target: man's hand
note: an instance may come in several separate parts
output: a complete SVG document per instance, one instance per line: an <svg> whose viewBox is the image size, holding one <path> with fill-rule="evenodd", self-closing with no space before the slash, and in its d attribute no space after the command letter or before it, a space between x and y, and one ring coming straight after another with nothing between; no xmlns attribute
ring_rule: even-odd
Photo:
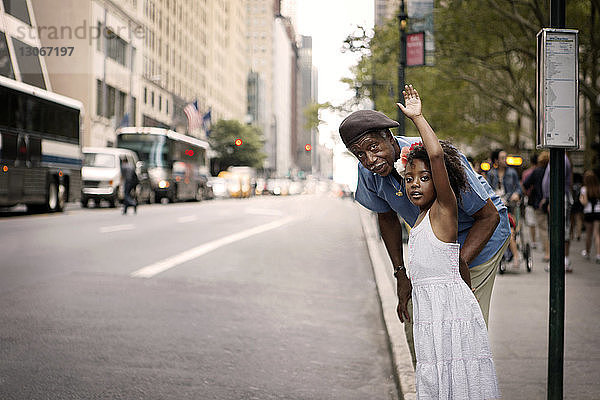
<svg viewBox="0 0 600 400"><path fill-rule="evenodd" d="M412 286L410 280L405 276L400 276L397 280L397 292L398 300L397 313L399 318L402 323L406 322L404 321L410 322L410 318L407 307L408 300L410 299L412 290Z"/></svg>

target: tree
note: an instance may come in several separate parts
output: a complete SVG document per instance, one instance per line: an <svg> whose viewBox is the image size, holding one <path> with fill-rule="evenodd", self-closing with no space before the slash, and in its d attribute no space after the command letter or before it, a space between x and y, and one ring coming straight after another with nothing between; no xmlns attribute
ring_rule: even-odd
<svg viewBox="0 0 600 400"><path fill-rule="evenodd" d="M264 146L264 139L259 128L251 125L245 125L235 120L220 120L212 127L211 136L209 140L212 148L218 155L215 160L221 170L225 170L230 166L248 166L256 168L262 168L266 155L263 150ZM236 145L236 139L241 139L241 145Z"/></svg>
<svg viewBox="0 0 600 400"><path fill-rule="evenodd" d="M537 0L449 0L436 2L435 15L436 63L434 67L406 68L406 82L414 83L422 94L430 122L442 137L453 136L461 141L488 144L493 140L510 150L522 149L526 138L534 142L535 101L536 35L541 28L549 25L548 3ZM397 20L392 18L385 26L375 29L373 36L357 34L349 36L345 43L345 49L362 52L362 57L353 70L354 77L344 81L357 90L357 96L371 96L379 109L391 115L396 113L394 99L399 97L383 89L381 82L391 81L390 87L397 93L395 78L398 56L399 40ZM585 118L589 119L585 153L592 153L591 144L597 140L600 109L597 99L600 94L600 65L597 61L600 55L600 0L574 0L567 3L566 27L579 30L580 66L580 92L587 102ZM586 165L588 168L591 156L586 155Z"/></svg>
<svg viewBox="0 0 600 400"><path fill-rule="evenodd" d="M304 129L310 131L314 129L318 129L318 127L323 121L320 117L319 112L323 109L331 108L331 104L329 102L323 103L318 103L314 102L307 105L303 111L304 119L305 122Z"/></svg>

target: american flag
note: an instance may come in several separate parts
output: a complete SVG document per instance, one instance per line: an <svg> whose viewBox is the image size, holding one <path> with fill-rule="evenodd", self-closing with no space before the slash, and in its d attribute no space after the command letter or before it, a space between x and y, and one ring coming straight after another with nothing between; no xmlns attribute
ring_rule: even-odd
<svg viewBox="0 0 600 400"><path fill-rule="evenodd" d="M186 114L188 121L188 131L190 132L201 127L202 119L199 113L198 107L197 100L192 103L187 104L184 108L184 113Z"/></svg>

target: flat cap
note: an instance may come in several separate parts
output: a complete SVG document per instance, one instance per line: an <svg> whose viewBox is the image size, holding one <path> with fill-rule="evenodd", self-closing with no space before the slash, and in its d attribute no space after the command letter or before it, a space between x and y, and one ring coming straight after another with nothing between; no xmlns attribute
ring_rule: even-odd
<svg viewBox="0 0 600 400"><path fill-rule="evenodd" d="M360 110L352 113L343 120L339 127L339 132L342 140L347 147L357 140L365 134L371 131L393 128L399 126L399 123L391 119L381 112L373 110Z"/></svg>

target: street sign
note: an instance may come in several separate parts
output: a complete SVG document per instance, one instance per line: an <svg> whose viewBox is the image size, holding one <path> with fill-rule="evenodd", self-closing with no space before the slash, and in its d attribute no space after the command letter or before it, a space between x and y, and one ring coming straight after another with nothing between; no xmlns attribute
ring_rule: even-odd
<svg viewBox="0 0 600 400"><path fill-rule="evenodd" d="M537 92L536 96L537 142L537 148L564 148L575 149L579 148L578 131L578 30L544 28L537 34Z"/></svg>
<svg viewBox="0 0 600 400"><path fill-rule="evenodd" d="M406 66L421 66L425 65L425 32L417 32L413 33L406 34Z"/></svg>

